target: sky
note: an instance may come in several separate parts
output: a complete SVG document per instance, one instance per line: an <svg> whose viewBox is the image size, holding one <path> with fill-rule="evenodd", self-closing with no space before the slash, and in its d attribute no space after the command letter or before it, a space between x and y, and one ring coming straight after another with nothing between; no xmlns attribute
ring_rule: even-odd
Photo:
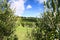
<svg viewBox="0 0 60 40"><path fill-rule="evenodd" d="M42 16L40 14L44 12L44 6L43 2L47 0L11 0L9 1L11 4L10 8L16 12L14 14L18 16L31 17L35 17Z"/></svg>

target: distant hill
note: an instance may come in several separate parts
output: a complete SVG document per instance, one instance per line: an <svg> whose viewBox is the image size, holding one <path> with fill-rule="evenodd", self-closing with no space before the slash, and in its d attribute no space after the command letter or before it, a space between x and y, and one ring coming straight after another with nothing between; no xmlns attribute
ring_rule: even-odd
<svg viewBox="0 0 60 40"><path fill-rule="evenodd" d="M37 22L38 20L37 19L41 20L39 19L41 18L29 17L20 17L22 21L21 20L21 24L24 28L25 27L28 25L29 27L33 27L34 25L38 25Z"/></svg>
<svg viewBox="0 0 60 40"><path fill-rule="evenodd" d="M21 17L22 21L29 22L37 22L37 18L38 19L40 18L32 17Z"/></svg>

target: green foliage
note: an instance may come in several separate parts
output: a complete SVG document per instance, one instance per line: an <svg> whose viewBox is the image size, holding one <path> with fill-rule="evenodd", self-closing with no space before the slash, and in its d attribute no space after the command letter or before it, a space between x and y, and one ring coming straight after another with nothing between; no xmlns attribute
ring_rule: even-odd
<svg viewBox="0 0 60 40"><path fill-rule="evenodd" d="M4 37L4 36L8 37L13 33L13 29L15 25L15 18L13 14L13 11L11 10L9 5L7 1L9 0L5 0L1 2L3 3L0 4L0 37ZM3 39L2 38L2 40L3 40Z"/></svg>
<svg viewBox="0 0 60 40"><path fill-rule="evenodd" d="M60 40L60 18L59 20L60 16L60 15L58 11L56 10L60 9L58 7L59 4L56 4L60 2L56 2L59 0L49 0L46 2L44 2L45 8L47 7L47 10L45 10L44 14L41 19L41 20L36 21L38 22L38 26L34 28L33 32L32 30L32 35L34 38L34 40L56 40L54 39L58 40L56 39ZM53 10L51 10L52 7Z"/></svg>
<svg viewBox="0 0 60 40"><path fill-rule="evenodd" d="M34 17L21 17L21 20L25 22L37 22L36 18Z"/></svg>
<svg viewBox="0 0 60 40"><path fill-rule="evenodd" d="M39 18L31 17L21 17L21 18L20 22L23 27L27 27L26 26L30 27L34 27L34 23L36 27L37 25L37 19L41 20Z"/></svg>

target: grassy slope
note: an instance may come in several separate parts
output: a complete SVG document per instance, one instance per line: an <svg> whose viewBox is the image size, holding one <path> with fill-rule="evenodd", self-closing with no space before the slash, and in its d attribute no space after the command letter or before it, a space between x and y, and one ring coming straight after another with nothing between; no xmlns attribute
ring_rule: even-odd
<svg viewBox="0 0 60 40"><path fill-rule="evenodd" d="M15 33L17 36L19 40L29 40L31 39L27 38L27 30L30 34L32 29L32 28L19 26L18 28L17 26ZM27 24L32 24L32 22L36 22L37 20L36 19L38 18L30 17L21 17L23 25L26 21ZM20 17L19 16L19 18L20 18Z"/></svg>
<svg viewBox="0 0 60 40"><path fill-rule="evenodd" d="M30 33L32 28L25 27L19 26L18 28L17 26L15 33L17 36L19 40L28 40L27 35L27 29Z"/></svg>

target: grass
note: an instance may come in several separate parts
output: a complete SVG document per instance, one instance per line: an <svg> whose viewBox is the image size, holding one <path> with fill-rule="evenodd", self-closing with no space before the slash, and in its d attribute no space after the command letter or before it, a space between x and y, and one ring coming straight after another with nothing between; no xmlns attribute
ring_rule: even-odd
<svg viewBox="0 0 60 40"><path fill-rule="evenodd" d="M17 35L18 39L19 40L28 40L27 33L28 31L30 33L32 28L24 27L20 26L16 28L15 34Z"/></svg>

